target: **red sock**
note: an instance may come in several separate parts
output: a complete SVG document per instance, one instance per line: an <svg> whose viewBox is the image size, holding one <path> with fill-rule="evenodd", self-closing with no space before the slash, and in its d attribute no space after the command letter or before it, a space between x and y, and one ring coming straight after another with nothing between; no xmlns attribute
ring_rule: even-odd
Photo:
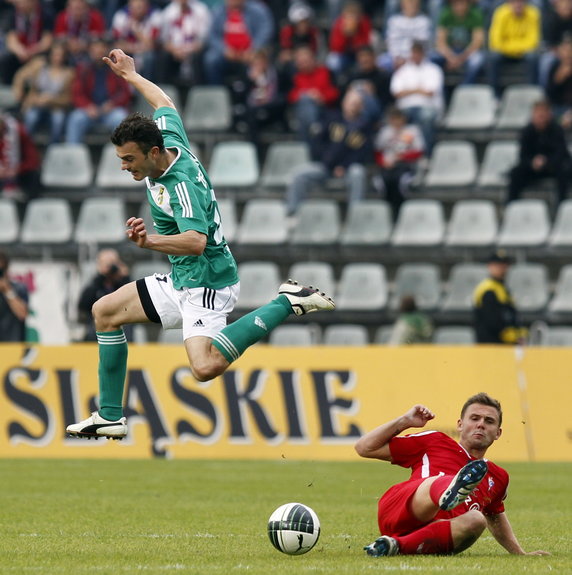
<svg viewBox="0 0 572 575"><path fill-rule="evenodd" d="M429 524L424 527L405 536L395 537L399 544L400 548L400 554L447 554L453 552L453 544L450 521L439 521Z"/></svg>
<svg viewBox="0 0 572 575"><path fill-rule="evenodd" d="M430 489L430 497L433 503L438 506L440 498L446 490L453 479L454 476L448 475L443 476L439 477L431 484Z"/></svg>

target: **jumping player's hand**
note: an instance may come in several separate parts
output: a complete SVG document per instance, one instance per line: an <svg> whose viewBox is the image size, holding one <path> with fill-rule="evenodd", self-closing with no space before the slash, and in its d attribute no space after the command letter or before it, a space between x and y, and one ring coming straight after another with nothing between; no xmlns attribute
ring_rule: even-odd
<svg viewBox="0 0 572 575"><path fill-rule="evenodd" d="M135 73L136 71L134 59L126 54L120 49L112 49L107 57L103 57L103 61L107 64L116 75L125 79L130 73Z"/></svg>
<svg viewBox="0 0 572 575"><path fill-rule="evenodd" d="M138 218L132 217L127 220L126 225L127 228L126 232L128 239L135 243L140 247L143 248L147 246L147 232L145 224L143 218Z"/></svg>
<svg viewBox="0 0 572 575"><path fill-rule="evenodd" d="M424 427L428 421L432 420L435 416L434 413L425 406L421 405L415 405L403 416L409 421L409 427Z"/></svg>

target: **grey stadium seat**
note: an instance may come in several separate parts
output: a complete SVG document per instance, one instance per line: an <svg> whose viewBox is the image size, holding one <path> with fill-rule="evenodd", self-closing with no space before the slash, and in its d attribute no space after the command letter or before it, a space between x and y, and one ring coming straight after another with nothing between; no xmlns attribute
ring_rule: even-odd
<svg viewBox="0 0 572 575"><path fill-rule="evenodd" d="M467 312L471 310L473 306L472 301L472 296L477 285L488 276L488 271L486 265L480 264L461 263L453 266L450 272L447 292L441 308L443 312Z"/></svg>
<svg viewBox="0 0 572 575"><path fill-rule="evenodd" d="M498 225L495 205L492 201L486 200L461 200L455 203L449 222L445 243L449 246L454 247L476 247L489 246L494 244L496 240L498 229Z"/></svg>
<svg viewBox="0 0 572 575"><path fill-rule="evenodd" d="M60 143L58 144L50 144L46 149L42 164L40 178L43 185L48 187L69 188L83 188L91 186L93 179L93 165L87 144L74 144Z"/></svg>
<svg viewBox="0 0 572 575"><path fill-rule="evenodd" d="M239 243L248 244L281 244L286 242L288 235L286 206L282 200L274 199L251 199L246 203L238 230L237 239Z"/></svg>
<svg viewBox="0 0 572 575"><path fill-rule="evenodd" d="M554 295L549 304L549 311L553 313L572 313L572 264L567 264L561 268L559 274L554 291Z"/></svg>
<svg viewBox="0 0 572 575"><path fill-rule="evenodd" d="M428 189L446 187L465 187L473 185L476 179L478 170L478 163L475 145L471 142L459 140L448 140L439 142L435 145L430 159L428 171L423 180L423 186Z"/></svg>
<svg viewBox="0 0 572 575"><path fill-rule="evenodd" d="M494 92L491 86L482 84L484 85L458 85L454 90L442 125L447 129L452 130L472 130L487 129L492 127L495 120L496 106Z"/></svg>
<svg viewBox="0 0 572 575"><path fill-rule="evenodd" d="M136 262L132 267L130 273L131 278L135 280L150 276L156 273L161 274L168 274L171 269L170 263L165 258L160 260L152 260Z"/></svg>
<svg viewBox="0 0 572 575"><path fill-rule="evenodd" d="M232 242L236 237L238 226L238 220L235 201L231 198L222 198L217 199L217 203L221 218L222 224L222 228L225 239L229 242Z"/></svg>
<svg viewBox="0 0 572 575"><path fill-rule="evenodd" d="M566 326L549 326L541 336L540 345L551 347L572 347L572 327Z"/></svg>
<svg viewBox="0 0 572 575"><path fill-rule="evenodd" d="M311 161L309 147L305 142L272 142L268 148L263 165L260 181L260 185L265 188L278 187L286 187L289 183L291 179L293 171L299 166L307 163Z"/></svg>
<svg viewBox="0 0 572 575"><path fill-rule="evenodd" d="M334 324L326 327L323 336L323 345L336 346L363 346L369 344L369 337L367 329L365 326L357 324Z"/></svg>
<svg viewBox="0 0 572 575"><path fill-rule="evenodd" d="M344 266L338 286L337 295L335 299L337 309L341 310L364 311L371 311L384 309L387 303L388 291L385 267L381 264L371 263L349 263Z"/></svg>
<svg viewBox="0 0 572 575"><path fill-rule="evenodd" d="M337 243L340 233L340 209L338 204L335 200L325 199L317 199L313 200L307 200L302 203L298 209L296 223L291 235L291 242L294 244L311 244L320 245Z"/></svg>
<svg viewBox="0 0 572 575"><path fill-rule="evenodd" d="M236 307L238 309L254 309L266 304L277 296L281 280L278 265L272 262L264 262L245 262L239 264L239 274L241 285L241 292Z"/></svg>
<svg viewBox="0 0 572 575"><path fill-rule="evenodd" d="M537 264L530 263L526 264L516 264L510 267L507 274L506 283L514 298L516 307L519 311L528 312L540 311L546 307L549 298L548 275L546 266L542 264Z"/></svg>
<svg viewBox="0 0 572 575"><path fill-rule="evenodd" d="M495 127L500 130L519 130L529 122L532 106L535 102L545 98L543 89L537 85L522 84L507 86L503 93L500 108Z"/></svg>
<svg viewBox="0 0 572 575"><path fill-rule="evenodd" d="M41 198L30 200L27 205L21 229L20 241L25 244L29 243L56 244L68 242L72 239L73 227L72 215L70 205L67 200L58 198Z"/></svg>
<svg viewBox="0 0 572 575"><path fill-rule="evenodd" d="M387 345L389 343L393 330L393 325L383 325L378 328L375 333L374 339L374 343L383 345Z"/></svg>
<svg viewBox="0 0 572 575"><path fill-rule="evenodd" d="M77 221L74 237L76 242L90 244L103 244L120 243L126 240L125 225L126 218L124 200L119 197L89 197L82 202Z"/></svg>
<svg viewBox="0 0 572 575"><path fill-rule="evenodd" d="M392 220L391 209L388 203L384 200L372 199L353 203L349 206L345 224L342 231L340 242L343 245L369 245L374 246L387 244L390 239L393 226Z"/></svg>
<svg viewBox="0 0 572 575"><path fill-rule="evenodd" d="M158 343L165 345L179 345L183 343L183 329L170 329L166 330L164 329L160 329L158 337Z"/></svg>
<svg viewBox="0 0 572 575"><path fill-rule="evenodd" d="M527 247L543 245L547 241L550 231L550 221L548 208L545 201L537 199L522 199L511 202L507 205L501 227L497 243L503 247Z"/></svg>
<svg viewBox="0 0 572 575"><path fill-rule="evenodd" d="M445 218L443 208L440 202L430 199L413 199L403 202L392 235L391 244L395 246L412 247L429 247L440 245L443 241L445 230Z"/></svg>
<svg viewBox="0 0 572 575"><path fill-rule="evenodd" d="M99 188L139 188L144 190L144 183L134 180L130 173L121 169L121 161L117 156L115 145L108 143L103 146L101 155L96 174L96 186Z"/></svg>
<svg viewBox="0 0 572 575"><path fill-rule="evenodd" d="M9 198L0 198L0 243L12 243L17 241L20 229L20 223L16 204L14 200Z"/></svg>
<svg viewBox="0 0 572 575"><path fill-rule="evenodd" d="M224 141L215 144L213 150L209 168L209 176L212 184L215 188L241 188L253 186L257 183L259 176L259 167L255 145L250 142L230 142Z"/></svg>
<svg viewBox="0 0 572 575"><path fill-rule="evenodd" d="M319 342L319 327L305 324L303 325L280 325L271 332L269 338L269 344L276 346L284 346L305 347L315 345Z"/></svg>
<svg viewBox="0 0 572 575"><path fill-rule="evenodd" d="M408 295L414 297L418 308L424 310L431 310L437 308L441 297L441 291L440 272L438 266L433 264L417 263L410 264L401 264L398 268L396 274L393 295L390 301L390 308L395 310L399 308L402 297Z"/></svg>
<svg viewBox="0 0 572 575"><path fill-rule="evenodd" d="M560 203L548 242L551 247L558 248L572 248L572 199L567 199Z"/></svg>
<svg viewBox="0 0 572 575"><path fill-rule="evenodd" d="M435 329L433 339L433 343L439 345L473 345L476 341L476 336L473 328L466 326L440 326Z"/></svg>
<svg viewBox="0 0 572 575"><path fill-rule="evenodd" d="M230 93L228 88L224 86L193 86L189 91L185 105L183 122L186 128L190 133L204 131L226 131L230 129L232 125L232 105Z"/></svg>
<svg viewBox="0 0 572 575"><path fill-rule="evenodd" d="M477 178L477 186L480 188L504 188L508 182L508 175L512 167L514 167L518 161L519 151L519 144L515 141L491 141L487 145Z"/></svg>
<svg viewBox="0 0 572 575"><path fill-rule="evenodd" d="M333 268L331 264L326 262L314 262L310 261L296 263L291 266L288 273L288 277L304 285L318 288L331 297L335 289L335 282Z"/></svg>

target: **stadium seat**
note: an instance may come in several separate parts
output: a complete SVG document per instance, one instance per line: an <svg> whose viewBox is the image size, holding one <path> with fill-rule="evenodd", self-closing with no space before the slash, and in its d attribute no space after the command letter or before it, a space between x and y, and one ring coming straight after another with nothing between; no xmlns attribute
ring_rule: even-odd
<svg viewBox="0 0 572 575"><path fill-rule="evenodd" d="M491 86L482 84L484 85L459 85L454 90L443 123L443 127L449 130L477 130L490 128L494 125L496 108L494 92Z"/></svg>
<svg viewBox="0 0 572 575"><path fill-rule="evenodd" d="M143 219L145 223L148 233L156 233L156 232L151 214L151 210L149 202L146 200L141 203L137 216Z"/></svg>
<svg viewBox="0 0 572 575"><path fill-rule="evenodd" d="M375 263L348 263L343 268L335 300L337 310L360 311L371 311L384 309L387 303L388 291L385 266Z"/></svg>
<svg viewBox="0 0 572 575"><path fill-rule="evenodd" d="M572 264L567 264L561 268L558 277L554 290L554 294L549 304L548 308L551 313L572 313Z"/></svg>
<svg viewBox="0 0 572 575"><path fill-rule="evenodd" d="M478 247L489 246L495 243L498 230L498 225L495 204L490 200L460 200L455 203L449 222L445 244L451 247Z"/></svg>
<svg viewBox="0 0 572 575"><path fill-rule="evenodd" d="M522 128L527 124L530 119L531 108L534 103L545 98L543 90L539 85L518 84L507 86L503 93L500 108L495 127L500 130L517 130Z"/></svg>
<svg viewBox="0 0 572 575"><path fill-rule="evenodd" d="M191 133L205 131L226 131L230 129L232 125L232 106L230 93L228 88L224 86L192 86L188 93L184 109L183 122L187 130Z"/></svg>
<svg viewBox="0 0 572 575"><path fill-rule="evenodd" d="M103 146L100 160L97 168L95 184L99 188L138 188L144 191L145 187L144 183L134 180L130 173L121 169L121 161L117 156L115 145L108 143Z"/></svg>
<svg viewBox="0 0 572 575"><path fill-rule="evenodd" d="M269 344L276 346L284 346L305 347L315 345L319 342L319 326L304 324L302 325L280 325L271 332L269 338Z"/></svg>
<svg viewBox="0 0 572 575"><path fill-rule="evenodd" d="M568 199L560 203L548 242L549 246L555 248L572 248L572 199Z"/></svg>
<svg viewBox="0 0 572 575"><path fill-rule="evenodd" d="M237 237L238 242L244 244L282 244L286 242L288 236L287 217L285 204L282 200L274 199L251 199L246 203L238 230Z"/></svg>
<svg viewBox="0 0 572 575"><path fill-rule="evenodd" d="M171 266L167 258L159 260L152 260L136 262L131 268L130 275L133 280L139 279L150 276L156 273L161 274L168 274L171 270Z"/></svg>
<svg viewBox="0 0 572 575"><path fill-rule="evenodd" d="M25 244L35 243L44 244L59 244L67 242L72 239L73 227L72 215L70 205L67 200L59 198L41 198L28 201L24 216L21 230L20 241Z"/></svg>
<svg viewBox="0 0 572 575"><path fill-rule="evenodd" d="M181 345L183 342L183 329L161 329L159 332L158 343L164 345Z"/></svg>
<svg viewBox="0 0 572 575"><path fill-rule="evenodd" d="M476 287L480 282L488 276L487 266L483 264L460 263L453 266L449 275L448 288L441 309L444 312L467 312L471 311L473 306L472 299L473 294Z"/></svg>
<svg viewBox="0 0 572 575"><path fill-rule="evenodd" d="M545 265L536 263L528 263L524 264L515 264L508 269L506 281L507 285L513 296L516 308L522 312L533 312L543 310L546 306L549 298L548 275L547 270Z"/></svg>
<svg viewBox="0 0 572 575"><path fill-rule="evenodd" d="M566 326L550 326L542 333L540 343L541 346L554 347L572 347L572 327Z"/></svg>
<svg viewBox="0 0 572 575"><path fill-rule="evenodd" d="M327 294L331 297L335 290L335 282L333 269L332 265L326 262L319 262L308 261L295 263L291 266L288 273L288 277L304 285L316 287Z"/></svg>
<svg viewBox="0 0 572 575"><path fill-rule="evenodd" d="M231 198L222 198L217 199L217 203L222 223L222 228L224 236L227 242L232 242L236 237L238 226L238 220L235 201Z"/></svg>
<svg viewBox="0 0 572 575"><path fill-rule="evenodd" d="M215 143L213 150L209 170L209 175L211 182L215 188L241 188L253 186L257 183L259 176L259 168L256 149L253 143L244 141L242 142L231 142L226 141Z"/></svg>
<svg viewBox="0 0 572 575"><path fill-rule="evenodd" d="M482 189L491 188L499 188L504 189L508 182L508 175L511 169L517 163L519 154L519 144L515 141L490 141L485 150L484 155L477 178L477 187Z"/></svg>
<svg viewBox="0 0 572 575"><path fill-rule="evenodd" d="M388 344L392 334L393 330L393 325L382 325L376 330L374 338L374 343L384 345Z"/></svg>
<svg viewBox="0 0 572 575"><path fill-rule="evenodd" d="M396 273L394 289L390 302L390 308L396 310L399 308L402 297L407 296L414 296L417 307L422 310L432 310L437 308L441 298L441 288L439 267L435 264L417 263L404 263L399 266Z"/></svg>
<svg viewBox="0 0 572 575"><path fill-rule="evenodd" d="M59 143L49 145L45 152L41 168L41 184L47 187L68 188L85 188L91 186L93 179L93 165L87 144L75 144Z"/></svg>
<svg viewBox="0 0 572 575"><path fill-rule="evenodd" d="M507 205L502 222L500 231L497 242L500 247L530 247L543 245L547 241L550 231L550 219L547 205L544 200L534 199L522 199L511 202Z"/></svg>
<svg viewBox="0 0 572 575"><path fill-rule="evenodd" d="M77 243L92 244L111 244L120 243L126 240L125 225L126 218L124 200L119 197L89 197L82 202L79 212L74 238Z"/></svg>
<svg viewBox="0 0 572 575"><path fill-rule="evenodd" d="M265 262L255 261L239 263L239 274L241 285L241 292L235 308L244 310L257 308L267 303L277 297L278 289L281 283L281 278L278 265L272 262Z"/></svg>
<svg viewBox="0 0 572 575"><path fill-rule="evenodd" d="M371 246L377 246L387 244L390 239L393 225L392 220L391 209L389 205L386 201L377 199L372 199L353 203L349 206L345 224L341 233L340 242L342 245Z"/></svg>
<svg viewBox="0 0 572 575"><path fill-rule="evenodd" d="M403 203L397 219L391 239L391 245L402 247L432 247L442 244L445 232L445 218L443 208L440 202L430 199L411 199Z"/></svg>
<svg viewBox="0 0 572 575"><path fill-rule="evenodd" d="M316 199L314 200L307 200L300 205L297 214L296 224L291 234L291 242L294 244L311 244L316 245L333 244L337 242L340 234L340 209L338 204L335 200L325 199Z"/></svg>
<svg viewBox="0 0 572 575"><path fill-rule="evenodd" d="M15 97L14 90L11 84L5 84L1 83L0 86L0 110L5 111L19 108L19 103Z"/></svg>
<svg viewBox="0 0 572 575"><path fill-rule="evenodd" d="M266 153L259 184L264 188L281 188L286 187L289 183L293 172L297 167L310 161L310 155L309 146L304 142L274 142L270 144Z"/></svg>
<svg viewBox="0 0 572 575"><path fill-rule="evenodd" d="M476 340L474 329L467 326L440 326L435 329L433 339L433 343L437 345L470 345L475 344Z"/></svg>
<svg viewBox="0 0 572 575"><path fill-rule="evenodd" d="M325 327L323 335L323 345L336 346L363 346L369 344L369 337L367 329L365 326L357 324L336 324Z"/></svg>
<svg viewBox="0 0 572 575"><path fill-rule="evenodd" d="M478 163L475 145L471 142L459 140L445 140L437 143L434 148L429 163L428 171L423 180L423 187L428 190L432 188L461 188L472 186L475 182L478 170Z"/></svg>
<svg viewBox="0 0 572 575"><path fill-rule="evenodd" d="M17 241L20 229L20 223L16 203L13 199L7 198L0 198L0 243L3 244L13 243Z"/></svg>

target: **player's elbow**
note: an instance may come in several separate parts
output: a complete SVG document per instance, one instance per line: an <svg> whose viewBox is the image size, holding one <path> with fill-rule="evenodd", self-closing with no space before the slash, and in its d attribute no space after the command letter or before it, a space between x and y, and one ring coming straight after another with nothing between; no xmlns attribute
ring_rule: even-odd
<svg viewBox="0 0 572 575"><path fill-rule="evenodd" d="M370 451L367 447L366 443L360 438L355 444L354 447L355 450L358 455L365 458L371 457L370 452Z"/></svg>

